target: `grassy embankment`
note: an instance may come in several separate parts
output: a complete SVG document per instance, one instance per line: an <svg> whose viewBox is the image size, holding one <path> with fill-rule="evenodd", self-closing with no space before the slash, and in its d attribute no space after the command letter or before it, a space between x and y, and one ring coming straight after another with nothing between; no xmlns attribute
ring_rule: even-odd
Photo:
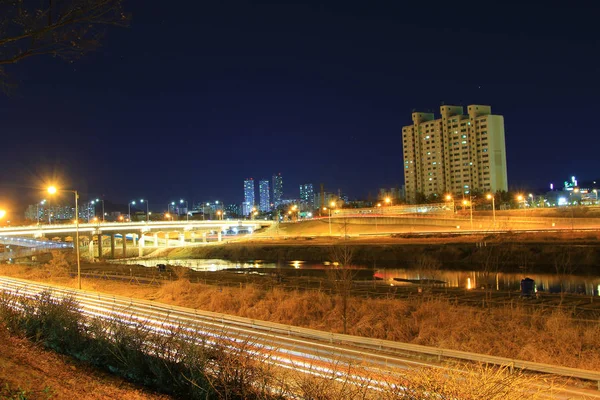
<svg viewBox="0 0 600 400"><path fill-rule="evenodd" d="M190 282L184 278L178 281L166 283L159 286L133 285L127 283L101 280L84 280L84 289L154 300L165 303L335 332L343 332L343 320L346 319L349 334L413 343L594 370L600 369L600 324L574 320L571 307L538 309L527 307L524 300L518 298L504 306L499 305L489 308L457 305L454 301L425 293L402 299L369 298L350 296L346 313L342 296L319 291L282 290L276 287L265 288L251 284L238 288L220 287ZM58 276L48 277L48 270L38 267L4 266L0 271L4 274L74 286L75 282L72 278Z"/></svg>
<svg viewBox="0 0 600 400"><path fill-rule="evenodd" d="M369 387L377 384L368 377L372 374L359 365L346 365L342 360L330 371L319 368L317 374L308 374L301 371L314 368L304 365L300 370L276 367L278 359L272 359L269 352L261 352L261 347L249 341L243 343L193 334L186 329L170 327L160 333L144 322L122 316L107 320L85 317L78 312L76 303L70 298L59 300L53 298L50 293L43 293L33 298L3 294L0 298L0 322L5 331L37 341L45 346L83 361L87 364L101 367L131 380L185 399L304 399L308 398L331 399L391 399L428 397L434 392L444 398L479 399L519 399L526 395L533 399L541 398L549 391L556 390L558 386L522 372L510 373L507 368L491 368L465 365L460 369L441 370L424 368L398 371L382 370L380 390L374 391ZM40 393L19 391L13 394L7 385L5 392L11 398L51 398L54 394L53 389L47 386ZM85 393L91 381L86 377L87 383L73 388L72 395L78 398L104 398L103 393ZM74 374L62 374L63 379L83 378ZM60 371L46 371L45 375L56 376ZM136 398L115 390L112 394ZM18 372L29 367L21 365ZM13 380L22 387L16 376Z"/></svg>

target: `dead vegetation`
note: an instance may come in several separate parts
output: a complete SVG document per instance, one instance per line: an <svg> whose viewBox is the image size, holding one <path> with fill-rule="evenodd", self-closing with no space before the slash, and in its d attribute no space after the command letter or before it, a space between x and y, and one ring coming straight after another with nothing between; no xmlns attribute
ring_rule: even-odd
<svg viewBox="0 0 600 400"><path fill-rule="evenodd" d="M542 393L546 394L559 386L535 376L519 372L513 373L502 367L489 367L467 364L446 369L428 368L393 370L385 368L375 372L362 365L336 361L332 364L317 361L313 364L291 359L286 363L280 356L274 357L259 344L248 340L229 341L225 335L206 337L181 327L166 325L157 331L142 321L124 316L107 319L87 318L79 313L73 299L56 300L48 292L32 298L4 294L0 299L0 319L10 327L9 332L32 339L91 364L108 369L131 380L185 399L332 399L417 399L428 398L433 394L440 399L516 399L525 397L535 399ZM293 368L279 368L282 362ZM78 393L78 398L87 398Z"/></svg>

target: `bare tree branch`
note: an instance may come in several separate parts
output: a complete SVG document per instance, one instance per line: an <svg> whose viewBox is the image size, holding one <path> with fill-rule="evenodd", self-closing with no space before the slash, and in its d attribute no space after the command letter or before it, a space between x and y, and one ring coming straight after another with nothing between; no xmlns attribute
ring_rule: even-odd
<svg viewBox="0 0 600 400"><path fill-rule="evenodd" d="M74 59L99 47L102 34L102 28L106 26L127 26L130 17L124 13L122 6L123 0L66 0L62 1L44 0L0 0L0 66L14 64L26 58L43 55L59 56L66 59ZM4 87L7 77L6 70L0 68L0 87Z"/></svg>

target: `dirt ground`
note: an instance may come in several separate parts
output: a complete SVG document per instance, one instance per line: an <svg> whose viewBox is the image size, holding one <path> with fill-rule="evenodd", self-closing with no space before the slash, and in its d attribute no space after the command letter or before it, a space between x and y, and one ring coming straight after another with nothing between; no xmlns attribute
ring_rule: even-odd
<svg viewBox="0 0 600 400"><path fill-rule="evenodd" d="M171 397L150 392L109 374L81 364L68 357L45 350L39 346L27 340L10 336L5 329L0 329L0 386L0 399L122 399L130 399L135 400L148 399L165 400Z"/></svg>

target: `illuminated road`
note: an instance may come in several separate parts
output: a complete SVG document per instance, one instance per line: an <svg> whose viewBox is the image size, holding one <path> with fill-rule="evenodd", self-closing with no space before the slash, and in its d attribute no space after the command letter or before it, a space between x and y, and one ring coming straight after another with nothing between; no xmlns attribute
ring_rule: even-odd
<svg viewBox="0 0 600 400"><path fill-rule="evenodd" d="M330 333L192 309L165 305L159 303L86 291L77 291L60 287L0 276L0 289L23 295L33 295L45 290L51 290L56 297L72 295L80 305L83 313L89 316L134 318L158 330L173 327L183 327L203 336L225 338L236 341L251 343L254 348L275 355L268 360L279 366L313 374L331 374L335 370L339 371L340 362L361 366L360 374L368 374L372 377L382 376L383 371L392 368L399 372L418 367L453 368L439 364L436 359L483 361L495 364L523 366L530 371L538 370L555 373L564 376L579 376L592 381L600 381L600 373L506 359L470 353ZM578 389L574 386L547 397L560 399L575 398L600 399L600 391ZM419 355L421 360L412 359L410 354ZM377 387L377 379L370 383Z"/></svg>
<svg viewBox="0 0 600 400"><path fill-rule="evenodd" d="M92 233L100 231L105 232L130 232L139 231L143 232L173 230L218 229L226 230L231 228L240 227L256 229L273 225L275 221L255 220L216 220L214 221L173 221L141 222L129 222L123 223L115 222L93 223L83 223L79 224L79 232L83 233L87 232ZM26 236L30 235L39 236L46 234L75 233L76 228L76 224L56 224L54 225L37 225L14 227L8 227L0 228L0 236Z"/></svg>

